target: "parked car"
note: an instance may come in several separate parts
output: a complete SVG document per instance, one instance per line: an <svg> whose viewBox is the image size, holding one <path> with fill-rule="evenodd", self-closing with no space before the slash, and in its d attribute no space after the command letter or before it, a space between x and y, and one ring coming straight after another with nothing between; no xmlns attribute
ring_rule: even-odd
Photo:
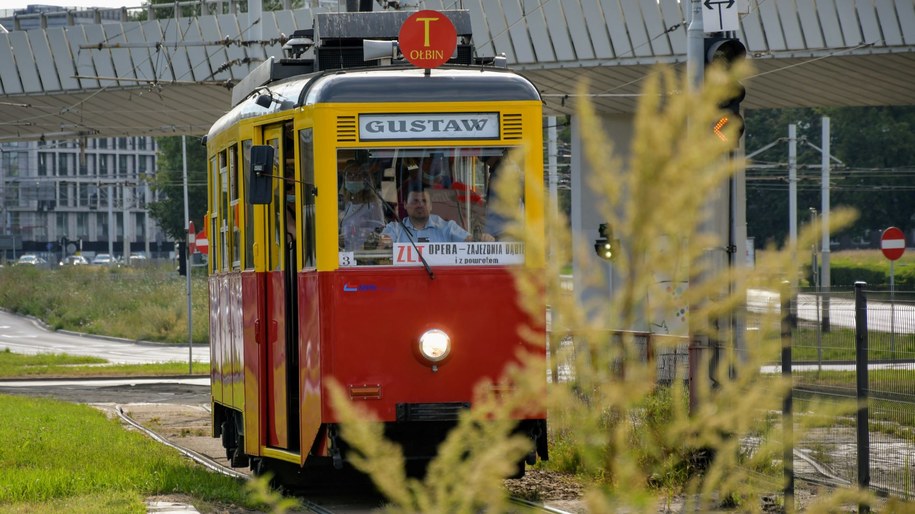
<svg viewBox="0 0 915 514"><path fill-rule="evenodd" d="M67 257L62 261L60 263L61 266L72 265L88 265L89 261L85 257L81 255L71 255Z"/></svg>
<svg viewBox="0 0 915 514"><path fill-rule="evenodd" d="M45 259L33 254L27 254L21 256L16 263L18 265L32 265L34 266L47 264L47 261Z"/></svg>
<svg viewBox="0 0 915 514"><path fill-rule="evenodd" d="M91 263L94 265L113 265L117 262L112 255L106 253L96 254Z"/></svg>
<svg viewBox="0 0 915 514"><path fill-rule="evenodd" d="M147 264L148 260L145 254L139 253L134 253L129 256L128 261L128 265L133 266L142 266Z"/></svg>

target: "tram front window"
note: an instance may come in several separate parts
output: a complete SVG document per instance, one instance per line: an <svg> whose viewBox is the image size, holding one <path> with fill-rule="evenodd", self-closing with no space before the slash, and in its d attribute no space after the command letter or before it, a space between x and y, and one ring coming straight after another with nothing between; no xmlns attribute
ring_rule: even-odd
<svg viewBox="0 0 915 514"><path fill-rule="evenodd" d="M523 262L523 249L519 243L509 241L505 229L510 219L523 219L523 174L519 168L509 169L504 158L507 148L402 148L398 149L342 150L337 153L339 256L341 267L376 265L416 265L410 256L418 252L442 265L512 264ZM501 186L514 192L508 209L498 206L496 191L503 180L511 181L513 187ZM442 259L432 258L439 253L452 256ZM473 257L482 254L491 256L485 259ZM505 201L504 195L498 195L498 200Z"/></svg>

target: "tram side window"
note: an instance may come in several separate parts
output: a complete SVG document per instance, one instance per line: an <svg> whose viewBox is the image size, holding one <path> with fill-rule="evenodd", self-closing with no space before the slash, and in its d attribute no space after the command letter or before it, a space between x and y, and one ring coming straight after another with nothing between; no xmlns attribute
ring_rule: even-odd
<svg viewBox="0 0 915 514"><path fill-rule="evenodd" d="M478 148L391 148L387 149L339 150L337 156L338 190L338 244L341 266L383 265L392 263L392 245L413 241L419 243L493 242L506 240L505 223L511 218L520 218L523 213L523 173L519 167L509 171L502 165L507 148ZM500 175L513 182L515 200L509 201L506 209L495 209Z"/></svg>
<svg viewBox="0 0 915 514"><path fill-rule="evenodd" d="M220 187L219 220L220 225L219 230L220 240L218 258L218 269L226 272L229 268L229 262L231 255L229 251L231 235L229 231L231 212L229 208L229 181L228 154L227 150L223 150L218 153L219 163L219 183Z"/></svg>
<svg viewBox="0 0 915 514"><path fill-rule="evenodd" d="M338 199L339 250L349 252L377 249L380 235L386 223L383 207L382 197L379 192L380 180L380 162L359 161L354 158L345 158L338 168L338 176L341 183Z"/></svg>
<svg viewBox="0 0 915 514"><path fill-rule="evenodd" d="M210 177L208 181L210 185L208 203L209 204L208 235L211 241L209 270L212 272L219 270L216 266L216 256L218 252L216 241L218 235L219 197L218 193L219 175L219 169L217 156L210 157L209 168Z"/></svg>
<svg viewBox="0 0 915 514"><path fill-rule="evenodd" d="M230 195L230 208L227 214L231 221L231 244L232 248L231 259L231 267L234 271L240 269L241 263L241 235L239 215L239 189L238 182L239 180L237 160L237 147L234 145L228 149L228 159L229 177L230 185L229 189Z"/></svg>
<svg viewBox="0 0 915 514"><path fill-rule="evenodd" d="M286 236L284 227L285 209L285 185L283 180L271 180L271 193L272 199L268 207L269 211L268 228L269 226L268 270L275 271L282 269L282 261L286 244ZM264 142L274 148L274 162L270 174L275 177L282 176L281 160L283 159L281 152L280 139L272 138Z"/></svg>
<svg viewBox="0 0 915 514"><path fill-rule="evenodd" d="M514 240L509 226L514 220L523 221L524 211L524 173L520 164L507 159L502 155L488 155L481 159L478 164L482 169L486 182L485 193L486 213L482 231L493 236L496 241L507 241Z"/></svg>
<svg viewBox="0 0 915 514"><path fill-rule="evenodd" d="M315 208L315 181L313 132L311 128L299 130L300 169L302 185L302 203L300 213L304 239L302 243L302 260L304 268L314 268L316 264L316 251L315 247L316 233Z"/></svg>
<svg viewBox="0 0 915 514"><path fill-rule="evenodd" d="M249 201L244 203L244 245L245 249L244 264L244 269L251 270L255 268L254 257L254 204ZM251 154L252 140L244 140L242 143L242 177L248 177L251 172ZM246 185L250 182L246 180L244 183ZM246 196L249 191L245 191Z"/></svg>

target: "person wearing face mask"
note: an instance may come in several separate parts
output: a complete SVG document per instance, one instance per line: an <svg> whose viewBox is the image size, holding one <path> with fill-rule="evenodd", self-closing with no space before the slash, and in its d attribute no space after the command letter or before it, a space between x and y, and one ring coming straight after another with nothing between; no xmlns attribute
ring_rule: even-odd
<svg viewBox="0 0 915 514"><path fill-rule="evenodd" d="M365 249L366 243L375 239L378 229L384 226L384 219L381 201L378 195L373 189L372 167L369 163L359 164L354 161L348 161L344 169L341 193L343 199L339 213L340 241L340 249L346 251L357 251Z"/></svg>

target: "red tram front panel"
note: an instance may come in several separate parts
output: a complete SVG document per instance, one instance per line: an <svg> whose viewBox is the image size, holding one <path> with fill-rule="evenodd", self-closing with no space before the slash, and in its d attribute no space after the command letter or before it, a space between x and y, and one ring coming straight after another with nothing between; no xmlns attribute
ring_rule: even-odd
<svg viewBox="0 0 915 514"><path fill-rule="evenodd" d="M518 305L512 274L505 268L435 268L433 280L422 267L413 269L351 270L324 275L321 285L323 296L331 301L335 308L325 311L322 375L333 378L350 391L353 399L363 399L382 421L396 421L398 404L427 403L472 402L474 387L483 379L499 381L508 362L515 361L519 350L536 350L519 337L519 326L532 323ZM420 335L431 329L441 329L451 337L452 348L448 358L434 367L418 355L416 348ZM322 417L326 423L336 422L332 407L324 403ZM371 387L380 386L379 395L366 395L365 386ZM542 328L542 320L536 320L532 326Z"/></svg>

